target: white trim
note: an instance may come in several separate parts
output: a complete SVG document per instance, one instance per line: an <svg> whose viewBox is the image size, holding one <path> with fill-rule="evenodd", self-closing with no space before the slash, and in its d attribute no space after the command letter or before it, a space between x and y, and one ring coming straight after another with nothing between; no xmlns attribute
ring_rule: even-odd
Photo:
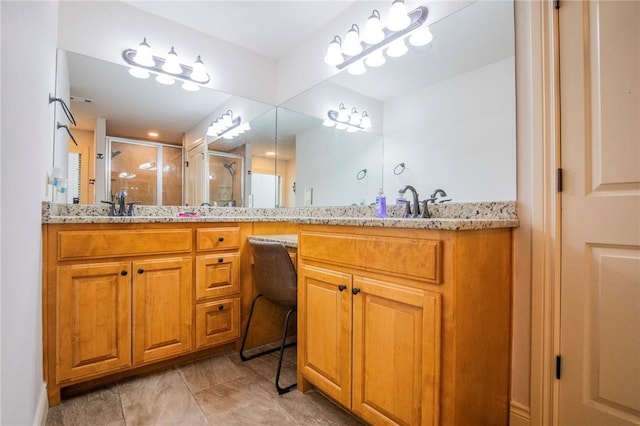
<svg viewBox="0 0 640 426"><path fill-rule="evenodd" d="M531 426L531 414L529 408L520 403L516 401L511 401L510 407L509 426Z"/></svg>
<svg viewBox="0 0 640 426"><path fill-rule="evenodd" d="M46 424L49 407L48 404L48 397L47 386L46 382L42 384L40 393L33 422L33 426L45 426Z"/></svg>
<svg viewBox="0 0 640 426"><path fill-rule="evenodd" d="M532 167L533 191L532 234L531 353L531 424L557 425L557 382L554 376L554 359L559 343L559 313L560 197L555 188L555 169L560 166L559 149L559 99L557 47L557 11L551 1L531 1L532 83L532 102L533 106L532 129L535 143L533 152Z"/></svg>

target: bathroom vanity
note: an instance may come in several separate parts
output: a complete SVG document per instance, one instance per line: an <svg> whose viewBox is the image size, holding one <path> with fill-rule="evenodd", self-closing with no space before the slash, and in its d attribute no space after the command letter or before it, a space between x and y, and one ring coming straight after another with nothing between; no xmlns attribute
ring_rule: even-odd
<svg viewBox="0 0 640 426"><path fill-rule="evenodd" d="M436 210L433 219L373 218L368 208L316 209L227 209L201 208L199 217L178 218L164 207L155 217L142 210L143 217L115 218L83 212L56 211L49 205L43 214L44 256L43 297L45 372L50 405L58 404L63 389L87 386L205 356L223 350L237 350L250 302L254 296L248 238L279 239L289 247L298 269L298 388L305 392L313 387L372 424L506 424L508 417L511 319L511 228L518 225L514 203L490 203L454 212L455 205L445 207L456 219ZM283 314L274 307L267 307L248 348L278 340Z"/></svg>

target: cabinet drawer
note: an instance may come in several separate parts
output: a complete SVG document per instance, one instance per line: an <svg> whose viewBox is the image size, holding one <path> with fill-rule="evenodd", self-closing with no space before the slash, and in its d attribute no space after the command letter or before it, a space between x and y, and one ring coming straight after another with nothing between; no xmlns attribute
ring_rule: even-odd
<svg viewBox="0 0 640 426"><path fill-rule="evenodd" d="M231 298L222 300L198 304L196 307L196 347L197 349L231 341L240 337L240 298Z"/></svg>
<svg viewBox="0 0 640 426"><path fill-rule="evenodd" d="M441 283L441 273L442 241L434 240L381 236L360 236L302 231L300 235L299 254L302 258L385 273L404 276L413 279L436 283Z"/></svg>
<svg viewBox="0 0 640 426"><path fill-rule="evenodd" d="M200 301L209 298L225 296L240 292L239 279L239 272L240 268L239 255L236 253L226 253L201 256L197 256L196 261L196 299Z"/></svg>
<svg viewBox="0 0 640 426"><path fill-rule="evenodd" d="M209 228L197 229L197 251L204 251L228 249L238 249L240 246L240 227L222 227L220 228Z"/></svg>
<svg viewBox="0 0 640 426"><path fill-rule="evenodd" d="M150 230L110 230L88 231L58 231L58 260L68 260L84 258L96 258L160 254L181 253L190 252L192 247L192 229L154 229Z"/></svg>

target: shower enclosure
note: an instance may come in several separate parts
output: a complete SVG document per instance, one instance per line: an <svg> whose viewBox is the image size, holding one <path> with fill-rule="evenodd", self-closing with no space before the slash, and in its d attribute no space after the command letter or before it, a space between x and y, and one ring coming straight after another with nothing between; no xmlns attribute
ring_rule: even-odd
<svg viewBox="0 0 640 426"><path fill-rule="evenodd" d="M244 157L231 154L215 152L209 152L209 205L216 206L243 207L244 181Z"/></svg>

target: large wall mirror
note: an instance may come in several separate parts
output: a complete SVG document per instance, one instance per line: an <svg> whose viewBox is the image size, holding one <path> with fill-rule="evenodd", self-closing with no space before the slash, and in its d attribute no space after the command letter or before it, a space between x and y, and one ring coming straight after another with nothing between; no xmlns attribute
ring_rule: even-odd
<svg viewBox="0 0 640 426"><path fill-rule="evenodd" d="M69 126L76 142L59 137L62 132L56 132L57 139L54 144L54 169L69 178L68 192L62 194L54 190L53 201L89 204L112 201L119 192L125 191L129 200L148 205L193 205L250 206L253 199L251 181L252 167L256 166L262 174L269 174L275 182L275 109L270 105L206 88L194 92L182 90L180 83L169 86L160 84L153 79L137 79L129 75L127 67L70 52L58 51L56 95L68 101L77 126ZM211 136L208 131L209 124L229 111L249 129L233 138ZM276 206L275 191L268 195L260 194L263 205Z"/></svg>
<svg viewBox="0 0 640 426"><path fill-rule="evenodd" d="M136 186L156 195L145 199L192 205L272 207L370 205L382 187L391 203L401 185L412 184L424 199L437 188L444 189L453 201L482 201L515 200L516 188L514 11L512 2L483 0L456 4L458 10L430 25L434 42L398 58L388 58L384 65L357 76L342 72L276 107L205 88L196 93L183 91L179 85L165 87L152 80L137 80L128 75L126 67L63 51L58 58L57 94L72 96L71 107L79 126L72 131L86 160L78 163L65 140L55 142L54 167L71 165L94 180L81 202L98 202L125 188L136 198ZM355 132L324 125L329 110L338 110L341 103L349 110L366 111L371 120L371 128ZM207 135L208 123L229 110L249 123L251 129L231 140ZM135 156L127 159L122 148L131 139L141 145L151 140L150 129L160 133L158 150L137 149ZM182 145L180 162L187 167L179 168L170 148ZM169 172L180 175L180 183L162 177ZM169 188L183 187L181 196L165 193ZM53 198L57 202L72 202L71 197Z"/></svg>
<svg viewBox="0 0 640 426"><path fill-rule="evenodd" d="M388 199L394 199L399 188L406 184L414 185L425 199L436 189L444 189L454 201L483 201L514 200L516 196L515 81L514 18L513 3L505 1L476 1L429 26L434 36L432 44L422 48L414 48L400 58L388 58L383 66L368 69L364 75L352 75L344 71L279 106L283 119L278 122L278 138L284 132L288 139L295 142L295 166L287 166L295 170L296 182L295 206L314 205L323 206L373 203L380 188L384 188ZM341 102L349 109L366 110L373 124L368 131L352 133L322 126L328 110L336 110ZM289 120L305 124L295 134L285 133Z"/></svg>

